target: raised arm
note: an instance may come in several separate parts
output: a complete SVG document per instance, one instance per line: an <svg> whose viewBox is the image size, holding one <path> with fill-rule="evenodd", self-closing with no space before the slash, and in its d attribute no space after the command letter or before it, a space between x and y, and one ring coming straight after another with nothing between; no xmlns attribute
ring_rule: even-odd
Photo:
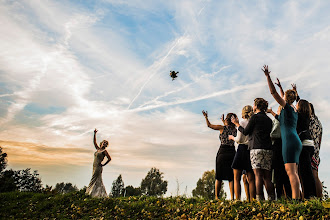
<svg viewBox="0 0 330 220"><path fill-rule="evenodd" d="M203 110L202 112L204 116L208 127L214 130L220 130L220 132L223 130L224 126L220 125L214 125L210 123L208 119L208 115L207 111L205 111Z"/></svg>
<svg viewBox="0 0 330 220"><path fill-rule="evenodd" d="M291 84L292 87L295 92L296 92L297 96L296 102L297 102L301 99L300 98L298 94L296 84L292 83L294 84Z"/></svg>
<svg viewBox="0 0 330 220"><path fill-rule="evenodd" d="M284 92L281 84L279 79L277 77L277 84L275 81L275 84L279 87L282 99L283 97L284 99Z"/></svg>
<svg viewBox="0 0 330 220"><path fill-rule="evenodd" d="M268 108L266 112L271 114L275 117L277 115L272 109L271 107L269 110Z"/></svg>
<svg viewBox="0 0 330 220"><path fill-rule="evenodd" d="M238 127L238 129L242 134L246 136L252 134L255 124L255 120L254 116L251 117L246 127L244 128L241 126L240 125L237 117L232 116L231 120L233 124L235 124L236 127Z"/></svg>
<svg viewBox="0 0 330 220"><path fill-rule="evenodd" d="M270 76L270 71L268 71L268 65L264 65L264 66L262 70L266 76L267 78L268 85L271 93L274 98L281 106L285 107L286 103L284 99L282 98L281 97L277 92L273 83Z"/></svg>
<svg viewBox="0 0 330 220"><path fill-rule="evenodd" d="M96 128L94 131L94 136L93 140L95 148L96 148L98 151L99 147L96 141L96 134L98 131Z"/></svg>
<svg viewBox="0 0 330 220"><path fill-rule="evenodd" d="M107 163L101 164L101 166L105 166L106 165L111 161L111 157L107 151L105 150L104 152L106 157L107 157L108 160L105 162Z"/></svg>

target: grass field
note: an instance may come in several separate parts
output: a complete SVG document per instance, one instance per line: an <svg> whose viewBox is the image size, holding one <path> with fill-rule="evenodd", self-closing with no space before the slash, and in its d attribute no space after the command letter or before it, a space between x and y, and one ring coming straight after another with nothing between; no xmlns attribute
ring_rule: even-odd
<svg viewBox="0 0 330 220"><path fill-rule="evenodd" d="M237 201L211 201L195 198L173 197L167 198L145 197L136 197L114 198L97 199L89 197L81 191L62 195L56 194L29 193L19 192L4 193L0 194L0 219L300 219L330 219L330 213L327 202L322 202L318 200L313 200L301 202L286 201L260 202L255 201L250 203Z"/></svg>

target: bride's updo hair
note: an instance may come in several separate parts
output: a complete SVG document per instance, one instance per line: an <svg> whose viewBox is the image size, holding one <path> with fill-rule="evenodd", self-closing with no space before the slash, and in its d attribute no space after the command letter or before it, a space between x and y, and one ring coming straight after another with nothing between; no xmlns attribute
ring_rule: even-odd
<svg viewBox="0 0 330 220"><path fill-rule="evenodd" d="M285 94L285 100L290 106L297 98L297 94L294 90L290 89L286 91Z"/></svg>
<svg viewBox="0 0 330 220"><path fill-rule="evenodd" d="M107 140L104 140L100 142L100 146L101 148L103 144L105 144L107 148L108 144L109 144Z"/></svg>
<svg viewBox="0 0 330 220"><path fill-rule="evenodd" d="M254 100L254 104L257 108L258 109L264 112L266 111L268 107L268 103L265 99L261 98L257 98Z"/></svg>
<svg viewBox="0 0 330 220"><path fill-rule="evenodd" d="M242 118L247 119L248 119L254 114L253 111L253 107L249 105L247 105L243 107L242 112Z"/></svg>

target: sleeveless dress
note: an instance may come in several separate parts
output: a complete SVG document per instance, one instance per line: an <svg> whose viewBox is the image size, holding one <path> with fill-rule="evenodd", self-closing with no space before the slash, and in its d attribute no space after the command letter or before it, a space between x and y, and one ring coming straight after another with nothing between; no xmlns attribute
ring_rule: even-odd
<svg viewBox="0 0 330 220"><path fill-rule="evenodd" d="M216 160L216 180L222 181L223 180L233 181L233 171L231 167L231 165L233 162L235 155L236 151L235 150L234 141L232 140L228 140L228 135L232 135L236 136L237 132L236 128L231 128L227 126L224 126L224 129L222 133L221 132L219 136L221 143L221 144L217 153Z"/></svg>
<svg viewBox="0 0 330 220"><path fill-rule="evenodd" d="M92 178L86 191L86 193L92 196L93 197L107 197L106 189L105 188L103 184L102 178L102 174L103 168L101 165L101 163L103 160L105 156L103 152L105 151L96 151L94 154L93 171Z"/></svg>
<svg viewBox="0 0 330 220"><path fill-rule="evenodd" d="M287 102L285 106L282 110L278 118L280 122L281 135L282 139L282 154L284 162L285 163L294 163L299 164L299 158L302 148L302 144L296 130L298 118L298 113L294 111L294 110Z"/></svg>

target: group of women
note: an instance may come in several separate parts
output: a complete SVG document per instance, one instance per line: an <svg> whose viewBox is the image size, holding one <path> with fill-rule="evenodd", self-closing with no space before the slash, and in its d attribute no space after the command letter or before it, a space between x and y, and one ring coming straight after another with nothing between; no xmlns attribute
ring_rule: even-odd
<svg viewBox="0 0 330 220"><path fill-rule="evenodd" d="M290 89L284 92L278 79L276 84L280 89L280 95L276 90L271 78L268 66L265 65L262 69L266 77L271 94L280 106L279 107L277 113L268 108L268 102L262 98L255 98L253 107L248 105L242 109L242 119L239 123L238 116L233 113L228 113L225 119L222 115L223 125L214 125L209 122L207 112L203 111L208 127L220 131L220 137L221 145L218 151L216 159L216 168L215 197L218 198L221 186L223 180L228 180L231 194L231 200L235 198L239 200L241 196L241 188L240 184L242 173L246 176L246 190L248 199L264 200L264 195L263 188L265 187L269 200L284 197L295 199L309 198L314 197L322 197L322 185L318 177L318 168L320 161L319 152L322 136L322 126L316 115L312 104L305 100L299 98L295 84L292 85L293 89ZM271 120L267 115L268 112L274 116L274 120ZM238 144L236 152L234 142ZM292 105L296 100L296 106Z"/></svg>

